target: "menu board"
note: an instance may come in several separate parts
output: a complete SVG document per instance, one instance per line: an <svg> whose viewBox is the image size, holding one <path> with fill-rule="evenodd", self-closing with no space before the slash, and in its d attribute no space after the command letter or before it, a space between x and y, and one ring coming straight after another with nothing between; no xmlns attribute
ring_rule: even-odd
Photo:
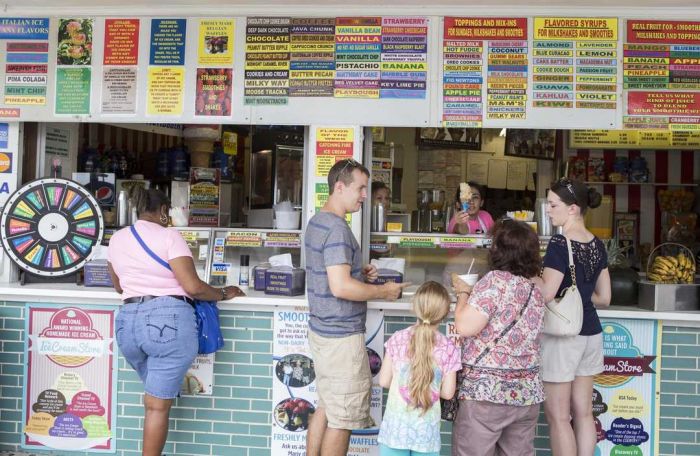
<svg viewBox="0 0 700 456"><path fill-rule="evenodd" d="M527 18L446 17L444 22L443 41L443 79L442 122L444 127L482 127L484 115L484 87L486 90L486 118L491 119L514 120L526 118L528 63Z"/></svg>
<svg viewBox="0 0 700 456"><path fill-rule="evenodd" d="M27 322L24 358L26 362L24 380L22 448L98 452L115 452L117 361L114 338L114 309L61 306L48 304L27 304Z"/></svg>
<svg viewBox="0 0 700 456"><path fill-rule="evenodd" d="M533 29L533 80L536 84L533 91L532 108L541 108L610 110L614 113L617 108L617 76L618 18L540 17L535 17Z"/></svg>
<svg viewBox="0 0 700 456"><path fill-rule="evenodd" d="M324 97L374 99L385 98L426 98L427 64L427 48L428 22L426 18L406 17L355 17L321 18L253 17L247 19L246 38L245 89L245 103L255 105L288 105L290 97Z"/></svg>
<svg viewBox="0 0 700 456"><path fill-rule="evenodd" d="M625 128L648 128L682 130L700 130L700 67L700 22L627 19L626 24L626 38L624 48L624 85L626 92L626 108L623 124Z"/></svg>
<svg viewBox="0 0 700 456"><path fill-rule="evenodd" d="M140 19L106 19L105 22L102 82L102 95L101 112L107 114L135 114L137 107L138 57L139 45Z"/></svg>
<svg viewBox="0 0 700 456"><path fill-rule="evenodd" d="M189 216L189 226L206 226L215 227L219 226L220 181L220 170L217 168L204 168L190 167Z"/></svg>
<svg viewBox="0 0 700 456"><path fill-rule="evenodd" d="M56 85L55 114L90 114L91 93L93 30L94 18L60 18L58 22L56 57Z"/></svg>
<svg viewBox="0 0 700 456"><path fill-rule="evenodd" d="M575 149L579 148L588 149L678 149L700 148L700 131L641 130L570 130L569 135L569 147Z"/></svg>

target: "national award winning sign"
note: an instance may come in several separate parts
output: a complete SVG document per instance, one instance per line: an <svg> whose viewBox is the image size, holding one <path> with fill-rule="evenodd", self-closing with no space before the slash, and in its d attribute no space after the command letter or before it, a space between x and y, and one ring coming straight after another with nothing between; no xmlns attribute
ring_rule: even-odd
<svg viewBox="0 0 700 456"><path fill-rule="evenodd" d="M27 304L24 382L22 448L116 453L116 404L117 358L114 353L115 343L114 308L105 306L97 308L75 307L46 304Z"/></svg>

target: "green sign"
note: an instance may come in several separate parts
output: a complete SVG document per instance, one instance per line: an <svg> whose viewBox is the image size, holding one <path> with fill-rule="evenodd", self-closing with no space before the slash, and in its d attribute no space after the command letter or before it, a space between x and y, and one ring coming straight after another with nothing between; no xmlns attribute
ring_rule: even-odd
<svg viewBox="0 0 700 456"><path fill-rule="evenodd" d="M90 98L91 68L79 67L81 68L57 68L56 97L56 114L89 114L90 110Z"/></svg>

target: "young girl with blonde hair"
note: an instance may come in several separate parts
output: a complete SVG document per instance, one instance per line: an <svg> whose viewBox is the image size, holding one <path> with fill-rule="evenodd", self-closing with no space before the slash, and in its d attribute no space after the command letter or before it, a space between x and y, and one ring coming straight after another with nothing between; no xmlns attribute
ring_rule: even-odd
<svg viewBox="0 0 700 456"><path fill-rule="evenodd" d="M417 291L413 300L413 310L417 318L416 324L393 334L385 345L385 355L379 376L379 382L382 387L389 388L388 400L378 439L382 456L406 455L438 455L440 451L440 397L447 399L453 398L456 387L456 372L461 369L460 351L451 340L438 331L438 326L449 312L450 298L445 288L436 282L430 281L423 284Z"/></svg>

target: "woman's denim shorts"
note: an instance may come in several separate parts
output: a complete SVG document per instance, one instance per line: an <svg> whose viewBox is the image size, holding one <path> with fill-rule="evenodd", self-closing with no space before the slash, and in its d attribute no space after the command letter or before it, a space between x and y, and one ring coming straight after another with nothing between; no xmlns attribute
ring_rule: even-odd
<svg viewBox="0 0 700 456"><path fill-rule="evenodd" d="M138 374L144 384L145 393L160 399L171 399L178 396L184 376L197 355L198 345L196 319L193 307L188 302L166 296L139 303L123 304L116 318L116 340L122 355Z"/></svg>

